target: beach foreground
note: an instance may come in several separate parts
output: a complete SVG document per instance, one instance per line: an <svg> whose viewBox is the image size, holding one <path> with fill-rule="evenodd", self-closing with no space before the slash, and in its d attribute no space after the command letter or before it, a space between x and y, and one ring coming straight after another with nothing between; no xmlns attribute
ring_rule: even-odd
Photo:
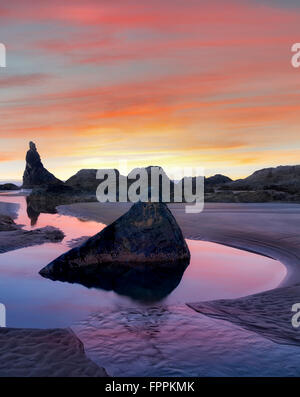
<svg viewBox="0 0 300 397"><path fill-rule="evenodd" d="M0 254L18 249L51 242L55 243L60 241L64 238L64 234L57 228L49 226L28 231L23 229L23 225L17 224L13 221L16 219L19 208L19 204L0 202Z"/></svg>
<svg viewBox="0 0 300 397"><path fill-rule="evenodd" d="M3 340L3 347L0 352L6 368L0 371L5 376L106 376L104 368L112 375L144 376L153 374L174 376L181 375L179 362L185 363L186 352L190 352L190 375L203 376L281 376L281 362L286 364L285 376L299 376L297 364L300 341L298 331L291 326L292 305L298 301L300 290L300 204L217 204L208 203L202 213L190 215L186 213L184 204L171 204L169 207L181 228L185 239L202 240L214 242L261 254L276 259L286 266L288 274L277 289L237 299L225 299L207 302L186 302L178 307L159 305L152 307L119 311L109 311L101 310L71 327L74 333L64 329L49 330L9 329L1 330L0 336ZM57 207L59 213L107 224L111 223L130 208L130 203L81 203ZM145 364L142 369L137 365L122 367L124 361L136 362L136 342L140 343L144 352L141 359ZM175 333L181 323L182 340L186 341L179 351L176 347L178 337ZM174 353L155 357L154 351L163 351L163 346ZM17 208L6 206L7 213L13 216ZM28 360L38 364L29 370L25 364ZM234 335L235 346L223 342L227 336L230 341ZM135 335L132 341L132 357L128 355L132 336L131 327ZM268 367L270 360L279 360L277 366ZM207 359L202 364L198 361L203 353ZM241 371L241 363L247 361L246 367ZM295 356L295 360L288 365L291 355ZM23 346L30 346L25 352ZM112 338L111 329L115 330ZM43 361L43 356L50 358ZM234 361L235 365L227 366ZM17 365L16 358L21 364Z"/></svg>
<svg viewBox="0 0 300 397"><path fill-rule="evenodd" d="M188 303L189 307L208 316L228 321L259 334L278 343L300 345L300 333L291 326L292 310L292 305L299 301L300 291L300 205L294 204L217 204L207 203L202 213L190 215L185 213L184 204L174 204L169 206L181 228L185 238L215 242L254 252L271 257L283 263L287 269L287 275L281 284L281 288L237 299L219 300L211 302L200 302ZM108 204L92 203L84 203L58 207L60 212L95 220L105 223L110 223L128 209L129 204L125 203Z"/></svg>
<svg viewBox="0 0 300 397"><path fill-rule="evenodd" d="M99 367L86 357L82 343L70 329L55 329L47 330L0 328L0 376L5 377L103 377L107 376L106 371Z"/></svg>
<svg viewBox="0 0 300 397"><path fill-rule="evenodd" d="M274 204L266 203L260 204L224 203L206 203L203 212L196 214L186 214L185 209L185 204L168 204L186 239L210 241L222 244L268 256L281 262L288 268L287 276L281 286L294 285L300 281L300 204ZM59 213L108 224L115 220L130 208L130 203L78 203L57 207Z"/></svg>

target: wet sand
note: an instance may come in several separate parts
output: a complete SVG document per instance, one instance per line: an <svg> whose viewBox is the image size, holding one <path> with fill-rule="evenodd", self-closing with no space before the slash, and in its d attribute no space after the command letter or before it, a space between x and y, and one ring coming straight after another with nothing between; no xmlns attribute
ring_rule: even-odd
<svg viewBox="0 0 300 397"><path fill-rule="evenodd" d="M280 288L265 292L237 299L215 300L217 301L191 303L187 305L198 312L214 318L229 321L248 330L255 332L274 342L283 344L300 346L300 328L293 328L291 323L292 317L294 314L291 309L294 304L300 302L300 284L293 286Z"/></svg>
<svg viewBox="0 0 300 397"><path fill-rule="evenodd" d="M100 366L105 367L111 376L166 376L179 377L184 376L207 377L230 377L235 376L242 377L281 376L296 377L300 376L300 351L298 347L274 342L260 334L251 331L227 321L211 318L201 314L184 305L161 305L128 309L102 310L93 314L71 327L84 344L87 356Z"/></svg>
<svg viewBox="0 0 300 397"><path fill-rule="evenodd" d="M103 368L99 367L85 355L84 347L82 343L74 333L69 329L28 329L0 328L0 377L104 377L108 376L106 372ZM12 219L16 219L19 208L19 204L0 202L0 219L2 223L2 231L0 231L0 253L6 252L20 248L42 244L48 242L57 242L62 240L64 235L59 229L49 226L31 231L23 230L21 225L16 225Z"/></svg>
<svg viewBox="0 0 300 397"><path fill-rule="evenodd" d="M291 327L291 306L300 299L300 274L299 270L300 260L300 205L294 204L206 204L204 212L191 215L185 213L184 204L171 204L170 208L182 229L184 236L190 239L211 241L254 252L277 259L287 267L288 273L280 288L238 299L190 303L183 305L182 311L190 310L188 317L195 329L195 337L199 335L200 353L207 344L212 358L211 367L202 369L201 375L222 376L249 376L249 368L245 368L243 374L238 371L242 364L238 362L234 371L224 371L228 366L227 361L211 372L207 371L220 361L220 356L214 349L219 342L224 347L221 336L223 328L228 324L229 339L232 340L232 329L236 332L237 340L252 341L247 352L254 350L252 376L260 376L261 367L254 371L256 362L268 357L271 347L275 357L279 358L278 367L270 366L267 359L265 367L270 369L264 376L273 376L281 373L281 364L283 357L287 366L288 359L295 351L277 349L275 345L300 345L300 332ZM119 204L82 203L57 207L60 213L109 224L128 210L131 204ZM87 324L83 323L83 328L72 328L86 345L88 358L100 357L99 365L109 368L109 362L104 359L105 350L103 344L89 347L89 337ZM210 326L216 330L216 337L213 344L204 343L201 334L197 334L209 316L213 321ZM286 376L299 376L296 363L299 358L295 358ZM70 367L65 362L60 369L73 376ZM230 363L235 356L231 345L229 344L228 356ZM181 315L175 312L174 323L177 328ZM18 374L18 366L12 361L12 374ZM27 353L22 349L20 361L25 360ZM147 354L144 359L151 359L152 353ZM244 342L237 350L244 351ZM96 330L102 335L101 327ZM114 341L119 340L116 333ZM249 353L242 360L249 358ZM76 369L80 371L80 363ZM211 336L209 331L207 341ZM56 373L52 376L61 376ZM178 340L172 342L176 345ZM31 330L19 330L25 332Z"/></svg>
<svg viewBox="0 0 300 397"><path fill-rule="evenodd" d="M300 281L300 204L244 204L238 203L234 204L206 203L203 213L195 214L185 214L185 204L170 204L170 208L181 228L185 238L195 240L201 240L215 242L268 256L281 262L286 266L288 271L287 276L282 285L293 285ZM80 203L57 207L59 213L97 221L106 224L111 223L129 209L131 205L127 203Z"/></svg>
<svg viewBox="0 0 300 397"><path fill-rule="evenodd" d="M45 330L0 328L0 377L106 377L107 373L104 369L97 366L96 364L86 357L82 343L70 329L53 329Z"/></svg>
<svg viewBox="0 0 300 397"><path fill-rule="evenodd" d="M196 311L211 317L229 321L245 329L250 330L277 343L286 344L300 345L300 331L292 327L291 321L293 314L291 310L293 304L300 302L300 204L233 204L207 203L202 213L196 214L186 214L183 204L171 204L170 208L182 229L185 238L210 241L223 244L268 256L279 261L287 267L287 276L277 289L237 299L217 300L218 301L188 303L188 306ZM58 207L59 212L102 222L107 224L113 221L129 208L129 204L111 203L107 204L93 203L84 203Z"/></svg>

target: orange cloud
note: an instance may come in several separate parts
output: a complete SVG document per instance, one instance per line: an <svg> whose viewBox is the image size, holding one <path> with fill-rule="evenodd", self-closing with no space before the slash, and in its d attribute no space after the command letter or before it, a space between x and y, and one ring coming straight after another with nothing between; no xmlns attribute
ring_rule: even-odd
<svg viewBox="0 0 300 397"><path fill-rule="evenodd" d="M10 160L23 159L28 140L35 139L45 154L56 164L57 174L80 167L80 161L91 164L98 155L106 162L122 156L130 156L137 162L148 161L152 158L165 164L203 162L212 169L213 162L221 167L234 166L244 171L246 167L271 161L275 149L287 145L287 150L282 150L284 161L288 161L292 151L299 143L299 72L290 66L290 47L298 35L300 10L241 0L220 1L182 0L118 0L110 1L98 0L46 1L38 3L32 0L11 1L0 10L1 26L9 39L8 50L13 49L12 69L8 68L0 78L2 97L1 136L17 147ZM60 167L61 157L67 158L71 165L64 164ZM20 38L19 30L24 29L24 35Z"/></svg>

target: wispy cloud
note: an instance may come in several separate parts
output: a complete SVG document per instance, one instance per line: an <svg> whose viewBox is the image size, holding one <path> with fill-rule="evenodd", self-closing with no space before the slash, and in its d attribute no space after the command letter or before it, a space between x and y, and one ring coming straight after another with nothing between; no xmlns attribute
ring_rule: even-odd
<svg viewBox="0 0 300 397"><path fill-rule="evenodd" d="M165 165L176 163L202 165L214 170L213 164L219 164L219 171L234 167L244 174L246 168L271 164L275 146L278 150L288 141L288 148L281 153L280 162L287 163L298 152L300 112L299 71L290 67L290 48L292 43L298 40L300 11L293 1L219 0L151 0L87 0L57 1L11 0L0 7L0 20L3 37L7 41L9 68L0 73L1 110L0 131L16 149L0 157L0 162L23 159L28 139L35 139L46 157L50 157L59 176L76 170L79 162L75 158L87 163L89 158L102 158L105 163L121 156L131 156L137 165L149 156ZM69 166L60 166L62 157L68 158ZM14 177L21 174L21 170L15 169ZM0 174L6 172L0 165Z"/></svg>

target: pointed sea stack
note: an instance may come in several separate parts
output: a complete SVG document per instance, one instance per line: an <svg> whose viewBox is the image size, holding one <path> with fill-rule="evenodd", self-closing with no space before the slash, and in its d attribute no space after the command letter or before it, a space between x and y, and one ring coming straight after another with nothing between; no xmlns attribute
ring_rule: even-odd
<svg viewBox="0 0 300 397"><path fill-rule="evenodd" d="M113 284L118 278L135 270L166 269L177 271L188 266L190 258L190 253L181 231L176 221L165 203L148 203L138 202L132 206L130 210L110 225L78 247L71 250L57 258L39 272L42 276L56 280L76 282L83 282L87 280L92 280L96 282L105 274L106 280L110 274Z"/></svg>
<svg viewBox="0 0 300 397"><path fill-rule="evenodd" d="M26 156L26 167L23 176L23 188L30 189L36 186L51 184L56 183L63 183L58 179L46 169L44 167L41 161L40 155L37 151L36 146L33 142L29 142L29 149Z"/></svg>

